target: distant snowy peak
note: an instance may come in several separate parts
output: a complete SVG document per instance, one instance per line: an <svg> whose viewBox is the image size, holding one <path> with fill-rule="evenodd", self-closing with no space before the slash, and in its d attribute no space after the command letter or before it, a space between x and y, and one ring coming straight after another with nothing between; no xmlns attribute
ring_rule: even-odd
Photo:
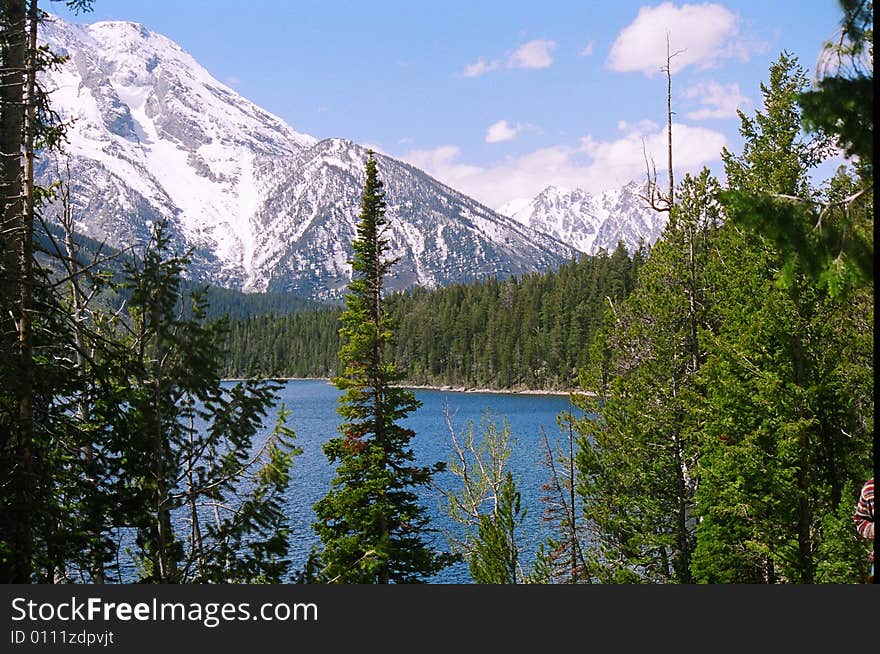
<svg viewBox="0 0 880 654"><path fill-rule="evenodd" d="M619 188L610 189L598 195L594 195L582 189L567 189L550 185L529 201L515 200L503 206L499 210L525 226L546 233L584 253L594 254L601 250L613 251L621 241L631 253L643 242L650 245L659 238L666 223L666 214L653 211L641 197L642 185L634 181Z"/></svg>

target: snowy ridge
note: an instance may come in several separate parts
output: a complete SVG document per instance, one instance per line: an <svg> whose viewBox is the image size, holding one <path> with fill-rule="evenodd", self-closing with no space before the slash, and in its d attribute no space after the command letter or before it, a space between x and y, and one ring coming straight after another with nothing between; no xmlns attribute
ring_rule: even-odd
<svg viewBox="0 0 880 654"><path fill-rule="evenodd" d="M260 157L288 155L315 142L315 138L296 132L279 119L247 101L209 75L196 61L170 40L129 22L101 22L88 25L73 25L57 19L42 27L41 40L71 59L46 79L54 106L64 120L74 120L68 134L76 213L82 231L119 247L144 241L149 232L149 223L163 216L171 218L173 235L179 243L196 246L196 260L212 271L212 281L234 285L245 275L256 239L250 218L257 205L254 160Z"/></svg>
<svg viewBox="0 0 880 654"><path fill-rule="evenodd" d="M384 186L390 257L399 259L387 287L398 290L415 285L431 287L493 275L506 276L549 268L574 255L574 251L551 237L533 232L445 186L414 167L383 155L375 154ZM258 256L254 261L253 287L270 290L288 290L320 299L337 298L349 281L350 240L354 237L368 149L344 139L326 139L294 156L290 161L277 160L271 164L276 187L256 213L259 232Z"/></svg>

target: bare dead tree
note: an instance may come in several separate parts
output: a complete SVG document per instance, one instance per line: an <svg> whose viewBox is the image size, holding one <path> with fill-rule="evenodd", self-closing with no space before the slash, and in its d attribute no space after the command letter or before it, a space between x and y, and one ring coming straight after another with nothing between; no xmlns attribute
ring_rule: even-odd
<svg viewBox="0 0 880 654"><path fill-rule="evenodd" d="M674 182L672 132L672 120L673 112L671 108L671 60L676 56L685 52L684 49L671 52L669 34L667 30L666 37L666 64L659 69L666 74L667 82L667 152L668 186L667 191L663 192L659 186L656 168L653 159L649 156L643 138L642 143L646 169L646 184L645 193L639 197L646 201L653 210L660 212L670 212L674 204Z"/></svg>
<svg viewBox="0 0 880 654"><path fill-rule="evenodd" d="M543 463L550 473L550 480L542 485L542 489L546 494L540 499L544 504L543 521L554 525L559 537L551 542L553 548L548 554L553 567L552 577L572 584L586 578L587 567L581 542L582 534L577 519L575 488L576 481L573 416L570 411L561 416L567 427L567 452L557 452L543 428L541 428L544 452Z"/></svg>
<svg viewBox="0 0 880 654"><path fill-rule="evenodd" d="M498 516L506 477L509 473L509 460L515 440L511 434L509 425L505 420L499 429L488 412L480 426L481 437L477 438L475 425L469 421L463 433L456 433L448 406L444 414L454 453L453 459L449 463L449 470L458 480L458 488L447 490L435 484L435 488L445 501L445 510L452 520L461 526L461 535L447 533L447 537L455 549L470 563L477 554L479 547L478 534L481 522L488 516ZM528 577L517 557L517 579L524 579Z"/></svg>

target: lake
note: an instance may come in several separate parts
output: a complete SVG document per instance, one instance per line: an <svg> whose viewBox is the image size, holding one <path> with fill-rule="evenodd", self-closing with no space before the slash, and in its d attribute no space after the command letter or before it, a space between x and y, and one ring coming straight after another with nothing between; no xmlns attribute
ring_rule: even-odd
<svg viewBox="0 0 880 654"><path fill-rule="evenodd" d="M542 427L553 444L563 438L556 417L571 409L568 396L440 391L416 389L415 394L423 405L403 422L417 433L411 444L418 464L428 465L438 461L449 461L453 453L450 435L444 416L448 406L456 433L463 434L470 419L476 426L489 409L500 426L503 417L509 422L515 442L509 462L527 512L521 531L524 560L530 561L547 532L542 522L541 485L549 480L549 472L541 463L543 456ZM301 569L312 545L319 542L310 525L315 519L312 507L328 490L334 471L325 458L321 446L328 439L336 436L340 418L336 412L340 392L326 381L314 380L287 381L279 392L279 399L292 413L287 424L297 432L297 443L304 451L294 461L287 505L292 530L291 556L294 569ZM439 490L426 489L419 494L437 532L431 538L438 549L450 551L447 533L457 533L456 524L443 512ZM466 563L447 568L431 579L431 583L471 583ZM443 489L458 481L451 472L435 474L434 482ZM575 408L575 416L584 415Z"/></svg>

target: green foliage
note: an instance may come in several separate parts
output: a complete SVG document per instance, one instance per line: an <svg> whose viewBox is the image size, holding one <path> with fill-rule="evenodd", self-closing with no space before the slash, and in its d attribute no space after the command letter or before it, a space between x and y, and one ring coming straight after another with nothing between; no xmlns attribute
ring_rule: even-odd
<svg viewBox="0 0 880 654"><path fill-rule="evenodd" d="M82 425L71 413L70 398L81 389L83 380L72 361L73 328L63 303L56 293L52 279L33 257L34 231L39 231L40 211L56 189L36 187L25 177L26 157L39 150L58 150L65 128L49 109L47 93L40 85L41 72L58 65L63 59L30 41L35 25L46 18L35 3L13 0L0 4L0 489L0 581L21 583L66 580L65 563L77 556L90 539L86 531L95 502L90 502L95 476L110 472L94 460L86 461L81 448L89 442Z"/></svg>
<svg viewBox="0 0 880 654"><path fill-rule="evenodd" d="M842 14L840 36L839 41L826 43L823 52L823 68L815 88L801 94L799 101L803 109L804 126L809 130L819 131L834 135L838 145L848 157L855 157L872 168L873 156L874 102L873 79L873 2L869 0L840 0Z"/></svg>
<svg viewBox="0 0 880 654"><path fill-rule="evenodd" d="M829 153L829 139L823 135L805 135L801 128L801 109L797 102L808 83L806 73L794 55L783 51L770 68L769 83L760 85L762 99L761 108L751 117L738 110L741 123L739 131L744 140L742 152L736 156L725 148L722 152L728 187L745 192L771 192L810 199L812 195L806 172L822 161Z"/></svg>
<svg viewBox="0 0 880 654"><path fill-rule="evenodd" d="M289 481L289 468L298 450L292 444L293 433L283 425L285 410L275 430L255 456L253 440L275 398L276 385L255 379L227 388L221 384L219 371L221 326L205 321L205 291L193 293L186 304L179 295L180 279L187 258L170 255L163 223L155 226L152 240L143 256L142 265L129 265L131 319L124 415L125 423L122 474L130 493L128 523L137 526L137 549L144 581L166 583L189 582L234 582L281 581L287 567L288 532L280 498ZM173 515L188 514L189 530L184 530Z"/></svg>
<svg viewBox="0 0 880 654"><path fill-rule="evenodd" d="M274 315L281 317L327 306L289 293L270 292L258 293L246 293L217 286L207 286L208 309L205 317L210 320L224 319L242 321L254 316ZM184 281L182 289L186 294L196 284Z"/></svg>
<svg viewBox="0 0 880 654"><path fill-rule="evenodd" d="M698 518L693 566L695 579L710 582L816 582L821 567L827 581L836 565L822 558L839 549L839 522L829 519L840 511L847 486L864 478L873 427L871 339L873 332L873 302L867 290L854 284L847 290L845 303L837 292L847 279L824 279L821 257L810 258L810 251L823 252L797 200L778 196L814 197L807 175L815 160L811 154L824 137L802 135L796 93L803 85L802 72L784 54L771 70L771 86L764 88L765 108L754 121L743 119L745 142L742 156L724 155L732 192L722 195L736 221L721 228L716 241L717 256L708 259L706 277L712 290L708 326L702 337L706 358L699 377L704 391L694 409L702 423L695 499ZM747 222L765 221L763 234L737 228ZM832 182L830 192L844 192L849 182L839 177ZM786 175L771 175L772 166L784 166Z"/></svg>
<svg viewBox="0 0 880 654"><path fill-rule="evenodd" d="M804 112L805 127L812 131L834 134L838 145L849 158L857 157L862 161L873 163L873 130L874 118L873 75L869 77L859 77L852 79L837 77L827 77L819 81L815 90L803 92L799 100Z"/></svg>
<svg viewBox="0 0 880 654"><path fill-rule="evenodd" d="M524 575L523 579L523 583L530 584L545 584L556 583L555 580L557 573L555 562L550 548L554 547L552 544L540 543L533 562L531 570Z"/></svg>
<svg viewBox="0 0 880 654"><path fill-rule="evenodd" d="M587 565L584 551L588 548L587 539L576 494L577 474L575 461L576 429L577 420L569 410L557 418L561 432L565 433L563 447L558 443L554 445L543 430L544 452L542 462L548 474L548 480L541 485L543 493L540 499L543 505L542 521L550 530L550 534L539 548L528 583L578 583L586 580Z"/></svg>
<svg viewBox="0 0 880 654"><path fill-rule="evenodd" d="M586 570L593 580L607 582L811 583L861 580L864 575L864 545L857 542L851 522L856 490L869 473L873 415L873 300L864 275L872 252L864 242L874 220L863 181L841 170L821 192L811 187L810 172L827 152L828 137L803 132L798 99L806 85L805 73L785 52L772 67L761 110L752 118L741 114L744 143L741 154L723 151L728 187L723 193L706 175L685 181L663 237L640 270L636 290L608 314L608 323L598 334L581 384L598 395L578 402L597 417L581 424L578 489L591 538ZM837 221L841 207L846 209L848 225ZM718 200L727 213L722 223Z"/></svg>
<svg viewBox="0 0 880 654"><path fill-rule="evenodd" d="M323 577L332 582L361 583L418 582L444 568L450 559L423 542L428 520L414 490L430 483L434 472L442 469L441 463L430 467L414 466L410 442L415 432L398 423L420 405L412 393L396 385L403 375L384 353L393 347L391 324L382 299L382 281L394 262L383 258L389 246L383 237L385 224L383 187L372 152L366 164L366 175L352 263L354 278L349 287L342 320L340 357L345 369L333 382L343 393L338 411L344 420L338 429L342 435L326 442L323 449L331 464L337 464L330 492L315 505L315 529L323 544L320 559Z"/></svg>
<svg viewBox="0 0 880 654"><path fill-rule="evenodd" d="M696 335L706 326L706 282L703 271L719 220L718 207L714 200L718 185L705 170L697 178L685 176L676 195L678 199L665 232L640 270L636 290L622 303L607 313L607 324L597 337L592 366L586 370L581 383L596 395L575 395L575 402L589 415L576 425L581 435L577 460L579 476L578 491L588 529L587 576L599 582L690 582L690 558L694 547L693 470L696 464L696 440L700 425L691 408L701 390L695 378L704 356Z"/></svg>
<svg viewBox="0 0 880 654"><path fill-rule="evenodd" d="M461 534L451 538L455 550L467 561L472 578L476 583L495 584L544 583L550 579L552 563L543 553L534 567L525 572L520 558L521 528L526 512L521 503L521 497L508 464L510 455L515 443L508 421L503 420L500 428L488 410L480 421L479 438L473 421L468 421L464 435L457 434L448 415L447 420L454 453L449 462L449 470L457 480L456 486L443 492L447 514L461 526Z"/></svg>
<svg viewBox="0 0 880 654"><path fill-rule="evenodd" d="M706 390L697 497L701 517L694 568L697 579L713 582L811 581L818 561L816 550L824 540L822 517L837 510L845 484L864 475L873 421L871 368L872 302L864 291L854 294L845 305L800 276L790 288L780 288L773 270L779 267L779 256L771 247L756 248L733 229L725 230L718 244L720 259L711 265L718 299L714 304L714 334L705 340L709 356L701 372Z"/></svg>
<svg viewBox="0 0 880 654"><path fill-rule="evenodd" d="M843 34L839 44L826 44L826 56L838 58L836 74L822 78L815 89L808 89L807 77L795 58L784 52L772 67L769 87L761 85L765 108L750 119L740 112L745 143L741 156L735 157L725 150L723 156L731 190L721 196L733 221L771 240L782 255L779 282L789 287L800 269L826 287L834 297L845 297L850 288L873 284L873 214L871 208L873 192L873 66L859 67L860 56L872 53L872 3L844 0ZM806 172L830 155L832 143L855 159L859 180L845 196L830 188L830 197L820 197L809 186ZM840 65L846 59L855 65L847 67Z"/></svg>
<svg viewBox="0 0 880 654"><path fill-rule="evenodd" d="M836 511L827 513L821 520L821 528L824 538L817 548L817 556L816 583L863 583L869 574L870 564L868 556L871 546L853 530L853 507L858 500L859 488L848 485L842 494L840 503Z"/></svg>
<svg viewBox="0 0 880 654"><path fill-rule="evenodd" d="M802 272L814 279L835 297L845 297L851 289L870 283L873 279L873 245L868 222L861 220L845 221L826 218L827 209L817 209L815 205L794 200L784 202L771 194L729 190L719 194L719 198L734 219L755 234L759 234L775 244L783 259L778 276L778 282L783 289L791 287L797 275ZM840 188L853 187L853 179L842 169L833 182L831 192L840 197ZM867 195L854 207L847 207L848 214L864 213L871 196Z"/></svg>
<svg viewBox="0 0 880 654"><path fill-rule="evenodd" d="M472 553L468 560L471 576L476 584L515 584L520 580L519 565L519 554L516 529L520 527L526 512L521 506L521 497L516 488L512 473L508 470L501 485L496 508L492 513L480 515Z"/></svg>
<svg viewBox="0 0 880 654"><path fill-rule="evenodd" d="M293 434L281 424L256 457L251 442L274 398L272 386L258 381L227 389L220 386L218 365L223 326L206 324L208 306L201 290L185 301L179 288L186 258L170 256L160 225L142 264L129 267L128 315L113 316L100 301L126 294L108 282L117 271L84 265L74 234L59 240L59 226L47 227L41 213L62 192L62 211L69 220L70 192L58 181L39 189L23 176L25 156L37 151L38 165L63 147L66 126L53 111L39 74L68 59L30 41L36 23L47 18L36 2L4 2L0 11L0 169L0 387L0 502L0 581L108 581L118 577L119 534L134 527L137 532L138 564L146 581L280 581L286 569L288 537L280 497L289 480ZM92 0L65 0L75 12L90 10ZM178 521L188 511L191 523L189 534Z"/></svg>
<svg viewBox="0 0 880 654"><path fill-rule="evenodd" d="M100 511L101 498L95 497L95 479L104 489L106 476L114 471L112 463L85 458L81 447L93 443L100 447L107 435L93 432L91 426L76 419L73 399L87 382L71 362L73 336L63 308L52 291L49 280L36 267L33 301L34 319L32 323L34 356L29 363L0 355L0 428L4 433L1 455L4 491L0 496L0 569L5 580L17 548L13 540L17 524L31 526L29 571L16 578L17 582L54 582L56 578L66 578L65 562L77 559L88 545L93 512ZM6 434L15 434L20 428L19 399L16 395L16 381L22 374L21 365L33 365L34 381L31 397L35 429L27 447L17 438L5 438ZM105 537L97 537L104 559L108 559L113 545ZM18 516L28 513L27 523ZM20 462L26 451L28 461Z"/></svg>
<svg viewBox="0 0 880 654"><path fill-rule="evenodd" d="M295 433L284 424L291 412L282 406L272 435L263 448L262 464L254 471L247 484L248 492L241 500L235 512L227 516L220 522L208 523L206 531L207 541L216 544L211 550L205 549L201 554L200 580L207 581L221 580L254 583L279 583L286 580L289 566L287 558L290 533L283 496L290 482L290 469L296 456L302 453L302 449L294 445Z"/></svg>

